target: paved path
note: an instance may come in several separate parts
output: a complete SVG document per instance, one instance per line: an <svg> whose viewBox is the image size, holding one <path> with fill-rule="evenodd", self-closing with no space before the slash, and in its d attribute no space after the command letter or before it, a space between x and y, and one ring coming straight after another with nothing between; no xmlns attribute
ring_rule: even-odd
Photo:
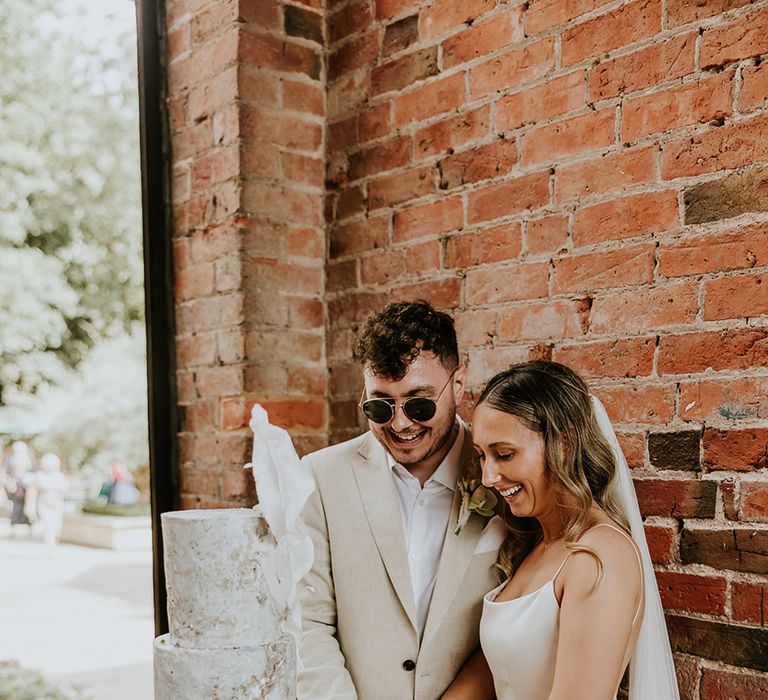
<svg viewBox="0 0 768 700"><path fill-rule="evenodd" d="M53 559L48 558L43 543L23 535L10 539L7 520L2 520L0 527L0 659L15 659L25 667L40 669L47 678L77 682L95 700L152 700L152 642L154 638L150 551L124 552L62 544L57 549Z"/></svg>

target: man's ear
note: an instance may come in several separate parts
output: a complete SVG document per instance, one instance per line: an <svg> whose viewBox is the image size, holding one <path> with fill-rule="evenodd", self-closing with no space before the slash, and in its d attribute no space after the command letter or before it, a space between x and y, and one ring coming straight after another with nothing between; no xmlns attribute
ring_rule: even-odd
<svg viewBox="0 0 768 700"><path fill-rule="evenodd" d="M457 406L461 404L466 385L467 373L467 369L465 365L460 365L455 372L453 379L453 387L455 402Z"/></svg>

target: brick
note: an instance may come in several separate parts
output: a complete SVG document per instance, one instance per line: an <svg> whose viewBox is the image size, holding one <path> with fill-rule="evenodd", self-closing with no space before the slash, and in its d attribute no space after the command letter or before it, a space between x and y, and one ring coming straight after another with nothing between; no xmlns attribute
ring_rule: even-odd
<svg viewBox="0 0 768 700"><path fill-rule="evenodd" d="M741 487L740 510L739 508L740 519L753 522L768 522L768 484L756 482L742 482ZM767 445L765 462L768 466L768 447Z"/></svg>
<svg viewBox="0 0 768 700"><path fill-rule="evenodd" d="M379 19L390 19L400 14L404 11L413 9L413 0L375 0L376 16Z"/></svg>
<svg viewBox="0 0 768 700"><path fill-rule="evenodd" d="M646 424L665 424L669 422L674 414L675 392L674 386L661 384L633 383L619 385L594 387L594 392L603 403L609 415L614 422L625 424L635 423Z"/></svg>
<svg viewBox="0 0 768 700"><path fill-rule="evenodd" d="M420 12L419 19L419 35L422 41L432 39L441 35L459 25L470 22L495 8L496 4L495 0L436 0L433 4Z"/></svg>
<svg viewBox="0 0 768 700"><path fill-rule="evenodd" d="M645 432L638 433L617 433L617 439L630 469L642 468L645 463Z"/></svg>
<svg viewBox="0 0 768 700"><path fill-rule="evenodd" d="M388 221L386 217L376 217L351 222L331 229L330 234L330 258L336 258L385 247L388 239Z"/></svg>
<svg viewBox="0 0 768 700"><path fill-rule="evenodd" d="M389 300L388 295L380 292L364 292L352 291L329 301L328 308L329 327L332 331L330 335L336 332L335 328L344 327L361 322L374 312L384 307Z"/></svg>
<svg viewBox="0 0 768 700"><path fill-rule="evenodd" d="M554 44L551 37L527 44L522 48L510 50L471 68L469 72L470 92L473 100L497 92L505 92L512 86L517 86L542 78L554 69Z"/></svg>
<svg viewBox="0 0 768 700"><path fill-rule="evenodd" d="M281 158L283 173L283 178L287 181L294 183L298 183L319 189L323 187L324 181L325 164L323 160L293 153L283 153Z"/></svg>
<svg viewBox="0 0 768 700"><path fill-rule="evenodd" d="M706 481L690 480L635 479L634 482L641 511L644 516L659 516L675 518L713 518L715 513L717 486L715 482ZM684 537L687 531L683 532Z"/></svg>
<svg viewBox="0 0 768 700"><path fill-rule="evenodd" d="M726 470L749 471L768 467L768 428L737 429L729 429L723 430L707 427L704 431L703 443L704 451L704 467L710 470Z"/></svg>
<svg viewBox="0 0 768 700"><path fill-rule="evenodd" d="M678 223L678 215L677 192L671 191L644 193L625 197L581 208L576 211L573 222L573 241L577 246L581 246L657 233L674 228Z"/></svg>
<svg viewBox="0 0 768 700"><path fill-rule="evenodd" d="M428 47L421 50L406 54L390 62L374 68L371 77L371 83L372 95L377 96L391 91L403 89L417 82L439 73L437 54L437 47Z"/></svg>
<svg viewBox="0 0 768 700"><path fill-rule="evenodd" d="M701 686L701 699L706 700L714 700L730 698L739 699L748 699L764 697L768 697L768 678L764 675L756 675L741 673L736 673L715 669L704 668L702 673Z"/></svg>
<svg viewBox="0 0 768 700"><path fill-rule="evenodd" d="M495 128L497 132L513 130L525 125L542 122L578 109L585 106L585 84L583 71L575 71L550 80L544 84L511 94L498 100L496 107Z"/></svg>
<svg viewBox="0 0 768 700"><path fill-rule="evenodd" d="M395 97L394 106L395 123L400 126L414 122L452 110L462 105L465 99L465 82L463 73L458 73L435 81L418 88L409 93Z"/></svg>
<svg viewBox="0 0 768 700"><path fill-rule="evenodd" d="M633 338L585 343L574 343L556 347L552 359L572 367L581 373L583 377L597 379L611 377L620 377L631 378L650 375L652 371L655 346L655 338Z"/></svg>
<svg viewBox="0 0 768 700"><path fill-rule="evenodd" d="M233 395L243 392L243 374L241 369L236 367L226 367L212 367L200 369L196 374L196 381L199 391L200 397L215 397Z"/></svg>
<svg viewBox="0 0 768 700"><path fill-rule="evenodd" d="M672 562L676 551L677 535L677 530L670 527L646 524L644 527L646 538L651 558L654 564L668 564Z"/></svg>
<svg viewBox="0 0 768 700"><path fill-rule="evenodd" d="M652 134L656 134L699 123L723 121L731 112L733 71L728 71L712 78L704 79L666 90L626 100L622 105L621 139L627 142L631 142Z"/></svg>
<svg viewBox="0 0 768 700"><path fill-rule="evenodd" d="M354 38L340 46L328 55L328 79L332 81L359 68L370 66L378 57L380 48L378 32L374 31Z"/></svg>
<svg viewBox="0 0 768 700"><path fill-rule="evenodd" d="M180 337L176 338L176 358L177 366L181 368L191 367L199 365L212 365L216 358L216 340L214 335L210 334L201 334L197 335Z"/></svg>
<svg viewBox="0 0 768 700"><path fill-rule="evenodd" d="M198 494L205 495L218 493L218 470L214 469L206 469L199 466L189 466L183 465L180 470L180 489L187 494Z"/></svg>
<svg viewBox="0 0 768 700"><path fill-rule="evenodd" d="M184 268L176 269L174 277L174 295L177 301L181 301L208 296L214 292L214 266L209 263L204 263Z"/></svg>
<svg viewBox="0 0 768 700"><path fill-rule="evenodd" d="M681 560L683 564L704 564L721 570L728 569L750 573L768 574L768 558L766 554L768 543L768 531L757 530L752 527L742 528L710 529L692 529L687 527L682 530L680 545Z"/></svg>
<svg viewBox="0 0 768 700"><path fill-rule="evenodd" d="M290 229L285 237L285 251L290 255L297 257L303 257L312 258L316 260L322 258L325 253L325 238L323 230L316 228L310 228L301 227Z"/></svg>
<svg viewBox="0 0 768 700"><path fill-rule="evenodd" d="M549 172L534 173L498 184L489 185L470 192L468 196L467 217L470 224L491 220L544 206L550 200L549 187Z"/></svg>
<svg viewBox="0 0 768 700"><path fill-rule="evenodd" d="M738 520L737 503L737 487L735 479L723 479L719 484L721 500L723 504L723 513L726 519L732 521Z"/></svg>
<svg viewBox="0 0 768 700"><path fill-rule="evenodd" d="M759 167L743 172L733 173L722 178L692 186L684 191L685 223L702 223L735 217L744 213L768 211L768 168Z"/></svg>
<svg viewBox="0 0 768 700"><path fill-rule="evenodd" d="M359 115L359 138L361 143L385 136L390 132L391 126L391 102L387 102L372 106L368 106L366 110Z"/></svg>
<svg viewBox="0 0 768 700"><path fill-rule="evenodd" d="M416 205L403 209L397 212L394 219L394 241L399 242L407 241L417 238L427 236L435 236L453 230L461 228L463 224L463 203L460 197L449 197L425 204Z"/></svg>
<svg viewBox="0 0 768 700"><path fill-rule="evenodd" d="M768 314L768 273L758 274L753 273L707 280L704 287L704 320L743 318Z"/></svg>
<svg viewBox="0 0 768 700"><path fill-rule="evenodd" d="M328 15L327 23L329 40L332 45L347 37L364 30L370 26L373 14L371 4L366 0L357 0Z"/></svg>
<svg viewBox="0 0 768 700"><path fill-rule="evenodd" d="M701 432L696 430L674 432L650 433L648 437L648 448L651 465L657 469L690 470L696 471L700 469L700 454Z"/></svg>
<svg viewBox="0 0 768 700"><path fill-rule="evenodd" d="M529 220L526 225L526 232L525 237L527 250L534 255L547 253L552 254L565 249L568 237L568 216L553 215Z"/></svg>
<svg viewBox="0 0 768 700"><path fill-rule="evenodd" d="M371 94L371 73L367 70L359 70L346 75L329 85L326 92L327 112L330 120L335 121L344 116L359 109L366 104Z"/></svg>
<svg viewBox="0 0 768 700"><path fill-rule="evenodd" d="M768 159L768 116L760 115L755 118L728 126L716 128L677 140L670 141L662 145L662 179L670 179L678 177L687 177L745 166Z"/></svg>
<svg viewBox="0 0 768 700"><path fill-rule="evenodd" d="M723 615L725 611L727 581L724 577L705 576L667 571L656 572L656 577L662 602L665 609L670 609L714 615Z"/></svg>
<svg viewBox="0 0 768 700"><path fill-rule="evenodd" d="M392 301L405 301L420 298L426 299L436 308L450 310L459 306L461 291L461 281L455 277L445 279L437 279L399 286L392 289Z"/></svg>
<svg viewBox="0 0 768 700"><path fill-rule="evenodd" d="M459 148L466 143L488 136L490 132L490 106L486 106L452 117L445 119L418 130L414 136L414 158L426 157Z"/></svg>
<svg viewBox="0 0 768 700"><path fill-rule="evenodd" d="M530 36L535 35L553 27L564 23L596 9L606 4L611 0L533 0L528 6L524 17L526 34Z"/></svg>
<svg viewBox="0 0 768 700"><path fill-rule="evenodd" d="M481 146L475 146L466 151L448 156L439 162L438 167L441 175L440 188L449 190L460 186L506 175L515 167L517 160L517 145L513 139L501 139Z"/></svg>
<svg viewBox="0 0 768 700"><path fill-rule="evenodd" d="M655 159L657 151L656 147L648 147L603 154L597 158L590 159L571 165L558 166L556 170L555 187L555 197L557 202L567 202L575 199L581 201L595 195L621 191L655 180Z"/></svg>
<svg viewBox="0 0 768 700"><path fill-rule="evenodd" d="M294 36L308 39L322 45L324 43L323 36L323 15L313 12L295 6L287 5L284 8L284 25L285 33L289 36Z"/></svg>
<svg viewBox="0 0 768 700"><path fill-rule="evenodd" d="M507 305L500 316L498 337L500 341L518 342L522 340L557 339L578 337L583 335L582 310L578 301L560 300L531 304Z"/></svg>
<svg viewBox="0 0 768 700"><path fill-rule="evenodd" d="M469 270L466 275L466 283L465 294L467 303L479 305L546 297L547 290L548 265L544 263L521 263L516 265L500 268L496 267L488 269Z"/></svg>
<svg viewBox="0 0 768 700"><path fill-rule="evenodd" d="M725 379L715 379L699 378L689 382L680 382L680 417L685 420L698 420L710 422L719 420L733 422L757 418L768 419L768 377L729 377Z"/></svg>
<svg viewBox="0 0 768 700"><path fill-rule="evenodd" d="M680 696L682 700L698 700L698 695L701 672L702 660L697 658L688 656L678 655L675 659L675 668L679 689Z"/></svg>
<svg viewBox="0 0 768 700"><path fill-rule="evenodd" d="M409 275L417 275L421 276L436 272L441 269L440 260L440 241L436 240L428 240L424 242L411 245L406 249L406 270Z"/></svg>
<svg viewBox="0 0 768 700"><path fill-rule="evenodd" d="M179 419L182 432L187 431L195 433L200 432L210 431L214 429L215 406L216 402L211 400L199 400L189 406L179 406Z"/></svg>
<svg viewBox="0 0 768 700"><path fill-rule="evenodd" d="M528 360L527 348L520 346L497 346L490 348L479 348L468 351L468 373L467 382L468 386L481 388L487 383L488 379L499 372L507 369L513 364Z"/></svg>
<svg viewBox="0 0 768 700"><path fill-rule="evenodd" d="M715 272L725 272L768 265L768 223L756 223L725 231L713 231L689 236L669 242L661 242L658 251L659 273L667 277L693 275Z"/></svg>
<svg viewBox="0 0 768 700"><path fill-rule="evenodd" d="M354 180L405 165L409 160L411 148L411 141L409 137L399 136L367 149L352 154L349 158L349 171L350 179Z"/></svg>
<svg viewBox="0 0 768 700"><path fill-rule="evenodd" d="M258 393L262 395L273 395L286 393L288 385L288 368L276 366L274 364L263 366L258 366L250 364L245 368L245 391ZM291 367L291 372L295 369Z"/></svg>
<svg viewBox="0 0 768 700"><path fill-rule="evenodd" d="M598 333L647 333L651 330L691 323L695 320L698 309L698 287L693 281L681 283L671 283L657 287L631 289L619 291L597 297L593 303L590 321L591 331Z"/></svg>
<svg viewBox="0 0 768 700"><path fill-rule="evenodd" d="M458 311L454 316L454 320L458 342L461 348L478 347L491 344L496 334L497 314L494 310L475 310Z"/></svg>
<svg viewBox="0 0 768 700"><path fill-rule="evenodd" d="M385 32L382 44L382 56L387 56L405 49L418 41L418 14L414 14L386 26Z"/></svg>
<svg viewBox="0 0 768 700"><path fill-rule="evenodd" d="M245 333L245 347L246 359L249 363L258 364L269 361L272 368L280 364L304 366L308 363L315 363L320 361L323 355L324 340L322 335L302 330L287 329L283 327L279 329L264 329Z"/></svg>
<svg viewBox="0 0 768 700"><path fill-rule="evenodd" d="M474 23L469 27L442 42L443 54L443 68L446 69L494 52L520 38L520 18L523 7L519 6L494 15L486 21Z"/></svg>
<svg viewBox="0 0 768 700"><path fill-rule="evenodd" d="M436 189L435 174L433 168L412 168L369 181L368 186L368 207L370 211L402 203L417 198L433 194Z"/></svg>
<svg viewBox="0 0 768 700"><path fill-rule="evenodd" d="M338 262L329 261L326 270L326 291L331 292L336 292L348 289L353 289L358 286L357 277L357 260L347 260Z"/></svg>
<svg viewBox="0 0 768 700"><path fill-rule="evenodd" d="M316 294L322 289L323 272L322 268L315 264L308 265L292 261L267 259L263 258L252 258L247 267L247 278L243 288L252 294L247 300L247 304L253 303L260 297L272 296L270 293L280 292L289 288L293 294Z"/></svg>
<svg viewBox="0 0 768 700"><path fill-rule="evenodd" d="M521 139L522 164L527 167L536 164L555 162L566 157L607 147L615 142L615 112L612 107L603 110L586 114L536 128L525 134Z"/></svg>
<svg viewBox="0 0 768 700"><path fill-rule="evenodd" d="M284 80L282 84L283 88L283 103L285 108L310 113L319 116L323 116L325 112L324 99L324 95L321 89L317 85L301 82L288 80Z"/></svg>
<svg viewBox="0 0 768 700"><path fill-rule="evenodd" d="M756 66L745 66L742 70L742 83L738 98L738 109L741 111L747 111L764 107L768 96L768 63L763 62Z"/></svg>
<svg viewBox="0 0 768 700"><path fill-rule="evenodd" d="M667 19L670 27L675 27L719 14L754 2L754 0L706 0L706 2L686 0L669 0L667 7Z"/></svg>
<svg viewBox="0 0 768 700"><path fill-rule="evenodd" d="M240 111L241 119L240 125L242 138L264 141L289 148L312 151L317 151L322 143L322 126L318 123L286 115L284 111L274 109L267 107L248 104L243 104Z"/></svg>
<svg viewBox="0 0 768 700"><path fill-rule="evenodd" d="M749 369L768 366L768 328L732 328L720 331L708 331L662 336L659 345L658 373L663 374L689 374L703 372L709 368L715 371Z"/></svg>
<svg viewBox="0 0 768 700"><path fill-rule="evenodd" d="M336 208L336 217L341 220L364 212L366 202L365 193L362 187L358 186L354 186L343 189L339 193Z"/></svg>
<svg viewBox="0 0 768 700"><path fill-rule="evenodd" d="M562 33L562 64L567 66L630 44L653 35L661 31L661 5L653 0L637 0L623 5L613 10L575 25Z"/></svg>
<svg viewBox="0 0 768 700"><path fill-rule="evenodd" d="M552 292L556 294L578 291L583 291L604 289L649 283L653 281L654 264L654 246L650 243L608 251L591 252L578 255L570 255L554 259L554 266Z"/></svg>
<svg viewBox="0 0 768 700"><path fill-rule="evenodd" d="M295 72L302 73L314 79L319 79L321 66L320 55L314 50L308 47L282 40L272 36L248 31L240 31L239 36L239 58L247 65L273 69L288 72Z"/></svg>
<svg viewBox="0 0 768 700"><path fill-rule="evenodd" d="M451 236L445 240L445 268L463 268L482 264L495 263L517 259L521 252L522 244L520 223L509 223L484 229Z"/></svg>
<svg viewBox="0 0 768 700"><path fill-rule="evenodd" d="M337 151L344 150L358 143L357 128L358 119L355 117L341 120L337 122L328 124L328 147L330 151Z"/></svg>
<svg viewBox="0 0 768 700"><path fill-rule="evenodd" d="M747 622L764 626L768 620L768 585L743 582L734 582L732 591L733 609L733 619L742 622ZM766 694L768 692L768 681L765 687Z"/></svg>
<svg viewBox="0 0 768 700"><path fill-rule="evenodd" d="M590 70L588 80L590 101L597 101L627 94L683 77L694 72L695 46L697 33L692 32L668 38L661 42L617 58L602 61Z"/></svg>
<svg viewBox="0 0 768 700"><path fill-rule="evenodd" d="M291 188L246 181L243 186L242 193L242 207L244 211L269 218L274 221L298 223L309 225L319 225L322 217L321 207L322 203L321 194L297 190Z"/></svg>
<svg viewBox="0 0 768 700"><path fill-rule="evenodd" d="M727 24L719 24L703 29L700 61L702 69L714 68L745 58L753 57L768 52L768 10L760 9Z"/></svg>

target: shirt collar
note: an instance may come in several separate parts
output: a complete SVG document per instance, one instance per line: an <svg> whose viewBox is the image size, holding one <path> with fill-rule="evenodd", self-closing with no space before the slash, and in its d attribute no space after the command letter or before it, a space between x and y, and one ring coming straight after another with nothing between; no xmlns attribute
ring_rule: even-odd
<svg viewBox="0 0 768 700"><path fill-rule="evenodd" d="M460 473L462 449L466 432L466 427L464 421L456 414L456 422L458 426L458 433L451 448L435 471L425 484L434 481L455 492ZM386 450L387 461L390 469L394 471L396 467L406 469L397 463L390 452Z"/></svg>

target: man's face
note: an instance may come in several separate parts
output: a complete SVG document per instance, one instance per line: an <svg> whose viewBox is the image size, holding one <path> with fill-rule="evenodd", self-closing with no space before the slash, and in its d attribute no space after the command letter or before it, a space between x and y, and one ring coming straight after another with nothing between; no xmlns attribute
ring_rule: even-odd
<svg viewBox="0 0 768 700"><path fill-rule="evenodd" d="M466 375L466 369L462 366L452 375L452 370L447 369L432 352L421 352L411 364L403 378L395 381L385 377L373 375L368 370L364 372L366 399L375 398L397 399L398 403L391 420L383 424L368 421L372 432L398 463L408 468L415 467L439 453L446 447L454 425L456 410L463 394ZM430 397L438 401L435 415L427 421L415 422L406 415L401 402L410 397Z"/></svg>

